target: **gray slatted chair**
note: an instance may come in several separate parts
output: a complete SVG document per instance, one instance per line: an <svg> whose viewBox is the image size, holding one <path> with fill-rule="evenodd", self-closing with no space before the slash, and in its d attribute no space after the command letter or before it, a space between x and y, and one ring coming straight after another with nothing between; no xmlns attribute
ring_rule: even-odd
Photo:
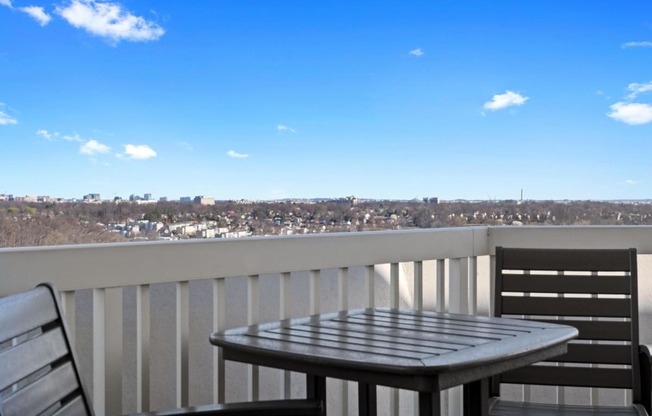
<svg viewBox="0 0 652 416"><path fill-rule="evenodd" d="M650 350L645 346L639 346L637 287L637 261L635 249L594 250L556 249L525 249L496 247L495 272L495 316L524 317L528 319L574 325L579 331L579 337L569 344L567 353L546 363L540 363L506 373L494 379L491 387L490 416L511 416L520 415L535 416L562 415L569 416L592 415L646 415L650 414L651 398ZM588 406L539 404L507 401L499 398L500 383L632 389L633 406Z"/></svg>
<svg viewBox="0 0 652 416"><path fill-rule="evenodd" d="M33 290L0 298L0 416L50 415L54 416L73 415L93 415L92 405L79 373L75 354L71 346L56 291L51 285L41 285ZM312 400L279 400L274 401L208 405L165 411L146 413L141 415L218 415L222 416L267 415L322 415L322 403Z"/></svg>

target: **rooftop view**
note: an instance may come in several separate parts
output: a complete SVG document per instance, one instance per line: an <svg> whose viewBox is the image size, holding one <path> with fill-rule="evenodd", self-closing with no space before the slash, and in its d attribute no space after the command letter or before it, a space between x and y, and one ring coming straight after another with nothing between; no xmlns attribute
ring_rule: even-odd
<svg viewBox="0 0 652 416"><path fill-rule="evenodd" d="M186 195L210 195L220 200L334 197L346 195L380 199L408 199L437 195L444 199L516 199L523 187L531 199L646 199L652 194L649 170L652 77L649 72L652 49L651 3L642 1L629 3L569 1L536 2L411 2L409 6L394 2L220 2L209 5L183 2L64 0L0 0L0 37L11 40L0 44L0 164L3 168L0 193L56 195L72 199L93 191L109 199L139 189L176 199Z"/></svg>

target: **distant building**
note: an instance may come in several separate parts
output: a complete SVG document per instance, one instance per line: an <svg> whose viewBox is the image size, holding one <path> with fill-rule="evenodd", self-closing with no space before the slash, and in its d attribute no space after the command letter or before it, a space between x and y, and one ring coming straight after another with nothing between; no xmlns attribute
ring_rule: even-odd
<svg viewBox="0 0 652 416"><path fill-rule="evenodd" d="M423 199L424 201L424 203L435 204L439 204L439 200L438 197L433 197L427 198L427 197Z"/></svg>
<svg viewBox="0 0 652 416"><path fill-rule="evenodd" d="M159 202L167 202L169 201L168 197L160 197L159 200Z"/></svg>
<svg viewBox="0 0 652 416"><path fill-rule="evenodd" d="M145 193L144 196L144 200L148 201L153 200L152 194L150 193Z"/></svg>
<svg viewBox="0 0 652 416"><path fill-rule="evenodd" d="M194 199L194 203L200 205L213 205L215 204L215 200L213 197L197 196Z"/></svg>
<svg viewBox="0 0 652 416"><path fill-rule="evenodd" d="M100 194L92 193L88 194L83 196L83 201L86 202L99 202L101 201Z"/></svg>
<svg viewBox="0 0 652 416"><path fill-rule="evenodd" d="M181 197L180 200L181 203L192 203L193 201L194 200L190 197Z"/></svg>

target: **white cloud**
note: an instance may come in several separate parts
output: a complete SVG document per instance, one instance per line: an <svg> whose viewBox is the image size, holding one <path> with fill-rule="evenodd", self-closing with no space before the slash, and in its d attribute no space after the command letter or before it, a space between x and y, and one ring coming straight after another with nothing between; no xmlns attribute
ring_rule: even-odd
<svg viewBox="0 0 652 416"><path fill-rule="evenodd" d="M287 132L296 133L296 130L293 128L289 127L285 125L280 124L276 127L278 132Z"/></svg>
<svg viewBox="0 0 652 416"><path fill-rule="evenodd" d="M77 134L73 134L75 135L65 135L61 138L67 141L78 142L83 142L84 140Z"/></svg>
<svg viewBox="0 0 652 416"><path fill-rule="evenodd" d="M629 179L625 181L626 184L631 185L639 184L640 182L635 180Z"/></svg>
<svg viewBox="0 0 652 416"><path fill-rule="evenodd" d="M227 153L227 155L233 158L245 158L250 157L248 156L250 155L246 154L239 153L233 150L229 150Z"/></svg>
<svg viewBox="0 0 652 416"><path fill-rule="evenodd" d="M611 112L606 115L616 120L632 125L639 125L648 123L652 121L652 105L641 103L634 103L618 102L610 106Z"/></svg>
<svg viewBox="0 0 652 416"><path fill-rule="evenodd" d="M0 103L0 125L9 125L16 124L18 123L16 119L10 116L6 113L3 111L5 107L5 103Z"/></svg>
<svg viewBox="0 0 652 416"><path fill-rule="evenodd" d="M425 53L421 48L417 48L415 49L410 51L409 54L414 56L419 57L423 56Z"/></svg>
<svg viewBox="0 0 652 416"><path fill-rule="evenodd" d="M494 111L506 108L512 106L519 106L524 104L529 98L517 93L508 90L502 94L497 94L493 96L491 100L485 103L483 107L485 109Z"/></svg>
<svg viewBox="0 0 652 416"><path fill-rule="evenodd" d="M157 154L150 146L146 145L138 145L126 144L125 147L124 155L132 159L146 160L157 156Z"/></svg>
<svg viewBox="0 0 652 416"><path fill-rule="evenodd" d="M630 41L632 42L627 42L622 44L621 47L624 49L628 48L641 47L652 47L652 41Z"/></svg>
<svg viewBox="0 0 652 416"><path fill-rule="evenodd" d="M58 6L55 11L70 24L75 27L83 29L94 35L110 39L113 43L117 43L123 40L132 41L148 41L157 40L165 33L164 29L154 22L146 20L142 17L136 16L125 10L118 3L100 2L93 0L73 0L65 7Z"/></svg>
<svg viewBox="0 0 652 416"><path fill-rule="evenodd" d="M41 130L36 131L36 134L45 138L48 140L53 140L60 135L59 134L58 132L52 132L54 133L49 132L46 130L43 129Z"/></svg>
<svg viewBox="0 0 652 416"><path fill-rule="evenodd" d="M51 21L51 16L46 13L42 7L34 6L28 6L26 7L21 7L20 10L25 13L29 15L33 18L42 26L46 25Z"/></svg>
<svg viewBox="0 0 652 416"><path fill-rule="evenodd" d="M110 151L109 147L101 143L96 140L89 140L81 146L79 150L81 154L90 155L104 154Z"/></svg>
<svg viewBox="0 0 652 416"><path fill-rule="evenodd" d="M9 0L0 0L0 5L12 8L13 7L11 1Z"/></svg>
<svg viewBox="0 0 652 416"><path fill-rule="evenodd" d="M645 83L644 84L638 83L630 83L627 88L627 90L631 92L627 96L628 99L634 99L640 94L647 92L652 91L652 80L651 82Z"/></svg>

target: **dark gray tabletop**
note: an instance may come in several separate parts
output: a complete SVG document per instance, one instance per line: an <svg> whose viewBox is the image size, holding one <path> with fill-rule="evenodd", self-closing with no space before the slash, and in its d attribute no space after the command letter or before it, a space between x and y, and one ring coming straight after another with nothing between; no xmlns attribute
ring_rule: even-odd
<svg viewBox="0 0 652 416"><path fill-rule="evenodd" d="M567 341L577 336L578 332L574 327L512 319L376 308L352 310L233 329L211 334L210 343L223 348L224 359L324 376L426 392L436 391L477 380L565 353Z"/></svg>

